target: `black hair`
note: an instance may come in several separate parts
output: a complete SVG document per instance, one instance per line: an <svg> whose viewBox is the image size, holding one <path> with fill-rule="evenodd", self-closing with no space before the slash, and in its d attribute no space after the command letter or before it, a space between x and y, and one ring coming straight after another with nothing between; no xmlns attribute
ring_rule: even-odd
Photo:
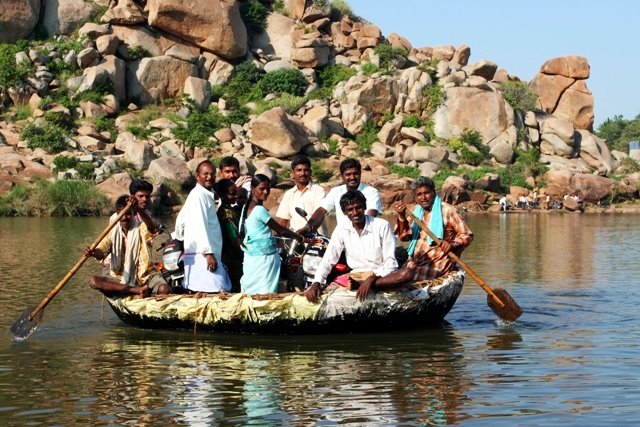
<svg viewBox="0 0 640 427"><path fill-rule="evenodd" d="M204 160L199 163L196 168L196 174L199 174L200 172L201 166L205 164L209 164L212 168L214 172L215 171L215 167L213 163L209 160Z"/></svg>
<svg viewBox="0 0 640 427"><path fill-rule="evenodd" d="M348 191L341 196L339 203L342 210L344 212L347 206L352 205L360 201L366 209L366 198L362 192L357 190L355 191Z"/></svg>
<svg viewBox="0 0 640 427"><path fill-rule="evenodd" d="M341 176L347 169L355 168L359 171L361 171L361 165L359 161L357 159L353 158L348 158L344 160L343 160L340 165L340 172Z"/></svg>
<svg viewBox="0 0 640 427"><path fill-rule="evenodd" d="M309 158L307 156L303 155L297 155L292 159L291 164L291 170L293 171L296 167L296 166L301 164L303 165L307 165L310 169L311 167L311 162Z"/></svg>
<svg viewBox="0 0 640 427"><path fill-rule="evenodd" d="M219 196L224 198L228 193L228 189L236 184L233 181L229 179L222 179L214 184L214 189L215 191Z"/></svg>
<svg viewBox="0 0 640 427"><path fill-rule="evenodd" d="M437 191L436 190L434 181L431 178L423 176L419 176L410 186L413 192L415 192L418 188L425 187L426 187L433 192Z"/></svg>
<svg viewBox="0 0 640 427"><path fill-rule="evenodd" d="M230 166L236 166L240 171L240 164L237 158L236 158L232 156L227 156L222 158L219 165L219 169L221 170L225 167Z"/></svg>
<svg viewBox="0 0 640 427"><path fill-rule="evenodd" d="M250 194L245 204L241 215L240 222L241 226L239 232L239 237L241 241L245 239L244 238L246 233L246 226L243 219L246 219L248 209L253 199ZM251 180L251 189L254 189L262 183L266 182L270 184L270 178L263 174L255 174Z"/></svg>
<svg viewBox="0 0 640 427"><path fill-rule="evenodd" d="M128 202L129 195L124 194L120 196L116 199L115 206L116 211L120 211L121 210L125 207L127 206Z"/></svg>
<svg viewBox="0 0 640 427"><path fill-rule="evenodd" d="M147 181L142 179L133 179L130 184L129 187L129 191L130 195L133 195L139 191L145 191L150 193L150 195L153 191L153 185Z"/></svg>

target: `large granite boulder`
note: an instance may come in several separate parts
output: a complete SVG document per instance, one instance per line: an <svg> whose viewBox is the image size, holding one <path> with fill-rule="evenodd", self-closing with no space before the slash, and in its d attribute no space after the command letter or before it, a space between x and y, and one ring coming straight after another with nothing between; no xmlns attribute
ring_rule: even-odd
<svg viewBox="0 0 640 427"><path fill-rule="evenodd" d="M258 147L267 155L280 158L286 158L294 155L306 146L310 144L307 133L299 120L289 115L279 106L267 111L259 116L253 121L251 131L251 142Z"/></svg>
<svg viewBox="0 0 640 427"><path fill-rule="evenodd" d="M150 58L144 58L139 62L132 62L127 65L127 98L139 101L144 104L155 102L170 98L174 98L183 92L186 79L190 76L195 77L199 76L197 66L189 62L180 60L169 56L158 56Z"/></svg>
<svg viewBox="0 0 640 427"><path fill-rule="evenodd" d="M150 0L147 4L149 25L163 30L180 38L191 42L222 57L232 59L246 55L247 41L247 31L241 18L238 3L234 0Z"/></svg>
<svg viewBox="0 0 640 427"><path fill-rule="evenodd" d="M94 10L91 3L83 0L56 0L54 1L43 1L43 10L42 23L50 36L60 34L69 35L89 20Z"/></svg>
<svg viewBox="0 0 640 427"><path fill-rule="evenodd" d="M26 38L34 29L39 20L41 5L41 0L26 0L22 1L10 0L0 0L0 43L14 43L21 39Z"/></svg>

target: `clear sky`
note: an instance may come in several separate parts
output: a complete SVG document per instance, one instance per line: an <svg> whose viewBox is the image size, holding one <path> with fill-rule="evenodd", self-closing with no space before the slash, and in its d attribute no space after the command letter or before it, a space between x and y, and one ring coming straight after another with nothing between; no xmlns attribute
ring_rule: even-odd
<svg viewBox="0 0 640 427"><path fill-rule="evenodd" d="M524 81L530 81L546 60L559 56L579 55L587 57L592 73L586 83L594 96L596 129L605 119L621 114L625 119L634 119L640 111L640 0L592 0L588 1L572 0L499 1L461 0L447 1L415 0L348 0L354 13L379 26L384 36L394 32L405 37L416 47L467 44L471 49L470 63L488 59Z"/></svg>

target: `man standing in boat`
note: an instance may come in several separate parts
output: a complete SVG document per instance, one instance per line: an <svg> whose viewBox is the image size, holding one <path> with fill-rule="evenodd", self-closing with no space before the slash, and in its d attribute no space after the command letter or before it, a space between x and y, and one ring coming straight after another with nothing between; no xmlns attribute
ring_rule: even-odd
<svg viewBox="0 0 640 427"><path fill-rule="evenodd" d="M401 240L409 241L408 253L409 259L402 268L369 284L362 283L369 288L359 289L364 295L370 290L388 289L405 284L411 281L418 281L438 278L452 271L455 267L455 263L448 255L451 251L460 257L462 252L473 240L473 234L460 215L454 207L444 202L436 195L435 184L430 178L421 176L414 181L411 186L416 204L413 214L425 224L440 239L440 244L436 245L418 225L407 218L406 213L407 206L401 201L395 202L395 208L397 212L397 232Z"/></svg>
<svg viewBox="0 0 640 427"><path fill-rule="evenodd" d="M365 214L367 200L361 192L357 190L347 192L340 197L340 205L341 211L349 221L348 223L338 223L333 233L329 244L315 275L313 284L304 293L310 302L318 302L320 296L327 285L326 280L332 268L338 261L342 252L345 251L347 264L351 269L352 273L362 273L361 276L367 276L363 281L357 295L361 302L366 297L366 293L362 294L361 289L368 289L370 284L396 270L398 266L395 256L396 240L390 225L386 220Z"/></svg>
<svg viewBox="0 0 640 427"><path fill-rule="evenodd" d="M307 221L294 210L299 207L310 213L314 213L326 195L325 191L320 185L316 184L311 181L311 161L307 156L301 155L296 155L291 162L291 175L296 185L285 192L277 211L275 220L281 225L292 230L298 230L302 229L307 225ZM321 234L327 235L326 225L322 223Z"/></svg>
<svg viewBox="0 0 640 427"><path fill-rule="evenodd" d="M216 196L212 190L215 183L215 167L210 161L206 160L199 163L196 169L196 186L189 194L176 220L174 235L178 240L183 240L185 274L184 287L190 291L199 292L211 292L230 291L231 283L225 267L221 260L223 238L220 225L217 215Z"/></svg>
<svg viewBox="0 0 640 427"><path fill-rule="evenodd" d="M327 213L335 211L338 225L345 224L350 224L347 215L342 210L340 206L341 197L348 192L354 192L358 191L364 195L366 199L366 214L372 217L376 217L382 210L380 195L377 189L361 182L361 164L357 159L349 158L342 161L340 165L340 171L343 184L330 190L326 197L321 201L320 206L314 212L309 220L309 224L297 232L304 234L311 227L311 231L315 231L322 223Z"/></svg>
<svg viewBox="0 0 640 427"><path fill-rule="evenodd" d="M168 294L172 291L161 273L153 263L151 257L151 241L153 237L148 225L153 223L146 210L140 208L136 198L132 196L123 195L118 198L115 205L117 213L126 207L127 203L131 203L131 210L125 213L120 222L98 245L93 251L88 246L83 252L86 257L93 257L101 261L109 254L111 258L109 269L111 277L93 276L90 280L90 287L106 292L129 295L139 295L145 297L151 294Z"/></svg>

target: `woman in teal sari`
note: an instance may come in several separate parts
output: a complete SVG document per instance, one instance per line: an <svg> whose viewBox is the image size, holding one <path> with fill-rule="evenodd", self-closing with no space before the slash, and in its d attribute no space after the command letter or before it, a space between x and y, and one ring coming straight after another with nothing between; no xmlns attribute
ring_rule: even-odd
<svg viewBox="0 0 640 427"><path fill-rule="evenodd" d="M268 211L263 205L270 193L270 180L266 175L256 174L251 181L251 194L243 208L240 220L240 236L243 242L244 257L243 270L243 275L240 281L241 285L241 291L248 294L256 294L277 293L280 273L281 260L278 254L276 242L272 234L272 230L283 236L295 239L302 243L302 236L282 226L272 219Z"/></svg>

